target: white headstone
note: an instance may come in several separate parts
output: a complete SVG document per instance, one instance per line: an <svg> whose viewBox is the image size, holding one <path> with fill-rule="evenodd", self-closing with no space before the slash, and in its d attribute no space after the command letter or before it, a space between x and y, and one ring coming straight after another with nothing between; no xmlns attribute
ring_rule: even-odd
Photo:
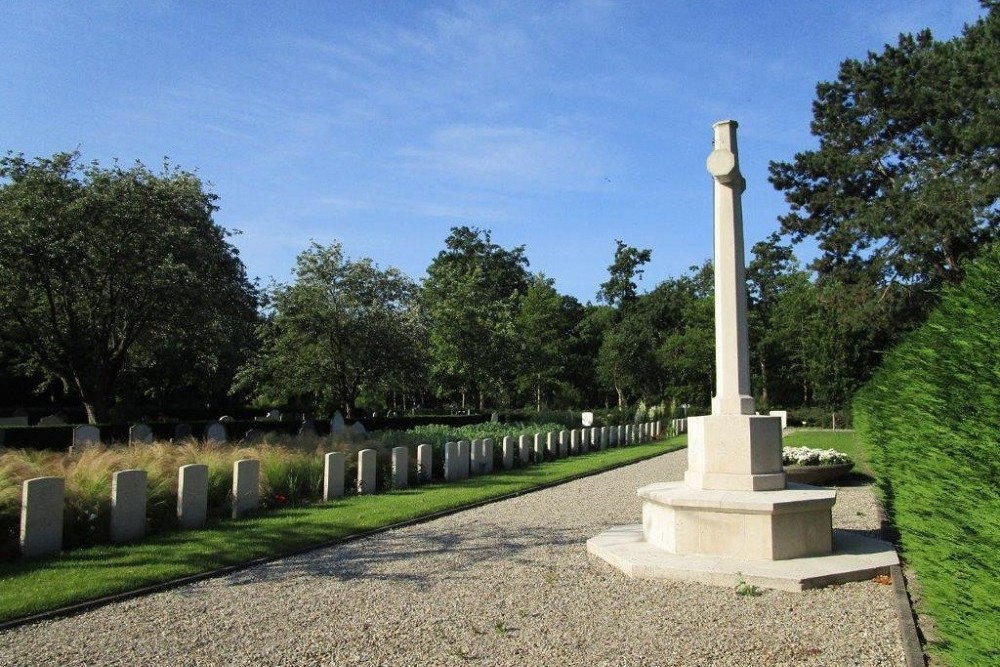
<svg viewBox="0 0 1000 667"><path fill-rule="evenodd" d="M392 475L392 483L394 489L402 489L408 487L409 452L408 448L404 446L400 446L392 449L391 455Z"/></svg>
<svg viewBox="0 0 1000 667"><path fill-rule="evenodd" d="M432 480L433 468L433 447L429 444L420 444L417 448L417 464L418 476L421 483L427 483Z"/></svg>
<svg viewBox="0 0 1000 667"><path fill-rule="evenodd" d="M182 466L178 469L178 491L177 514L180 527L186 529L196 529L205 525L207 518L208 466L201 464L190 464Z"/></svg>
<svg viewBox="0 0 1000 667"><path fill-rule="evenodd" d="M232 517L235 519L257 510L260 498L260 461L255 459L242 459L233 463L232 510Z"/></svg>
<svg viewBox="0 0 1000 667"><path fill-rule="evenodd" d="M570 453L575 455L580 452L580 433L578 429L572 429L570 432L570 442L569 447Z"/></svg>
<svg viewBox="0 0 1000 667"><path fill-rule="evenodd" d="M33 557L57 553L62 549L65 497L65 479L58 477L41 477L25 480L22 485L22 497L20 529L20 547L23 557Z"/></svg>
<svg viewBox="0 0 1000 667"><path fill-rule="evenodd" d="M147 474L145 470L134 469L114 472L112 478L110 538L113 543L120 543L134 541L142 538L145 533L147 493Z"/></svg>
<svg viewBox="0 0 1000 667"><path fill-rule="evenodd" d="M493 472L494 464L494 438L484 438L481 445L481 462L486 473L488 474Z"/></svg>
<svg viewBox="0 0 1000 667"><path fill-rule="evenodd" d="M445 443L444 475L445 481L456 481L460 479L459 452L459 447L458 442L450 441Z"/></svg>
<svg viewBox="0 0 1000 667"><path fill-rule="evenodd" d="M324 459L324 469L323 478L324 482L323 493L323 500L328 502L344 495L345 479L345 457L343 453L339 452L330 452L325 454Z"/></svg>
<svg viewBox="0 0 1000 667"><path fill-rule="evenodd" d="M515 446L513 437L509 436L505 436L502 441L502 452L503 468L506 470L513 470L515 454Z"/></svg>
<svg viewBox="0 0 1000 667"><path fill-rule="evenodd" d="M594 416L593 412L582 412L582 426L589 427L593 425L594 420Z"/></svg>
<svg viewBox="0 0 1000 667"><path fill-rule="evenodd" d="M377 456L376 449L362 449L358 454L358 467L357 488L359 494L372 494L376 492L377 476Z"/></svg>
<svg viewBox="0 0 1000 667"><path fill-rule="evenodd" d="M521 466L530 463L531 455L531 437L526 434L519 435L518 446L518 454Z"/></svg>
<svg viewBox="0 0 1000 667"><path fill-rule="evenodd" d="M533 461L535 464L544 462L546 448L542 433L535 433L533 437Z"/></svg>
<svg viewBox="0 0 1000 667"><path fill-rule="evenodd" d="M465 479L469 477L470 473L470 463L471 445L469 441L465 440L460 440L458 443L458 475L459 479Z"/></svg>

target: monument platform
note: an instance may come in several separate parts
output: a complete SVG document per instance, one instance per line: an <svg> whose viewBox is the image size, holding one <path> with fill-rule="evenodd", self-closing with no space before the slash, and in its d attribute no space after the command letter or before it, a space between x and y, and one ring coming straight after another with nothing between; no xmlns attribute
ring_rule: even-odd
<svg viewBox="0 0 1000 667"><path fill-rule="evenodd" d="M833 529L833 554L783 560L760 560L745 558L669 553L646 541L641 524L614 527L588 540L587 550L633 578L680 580L733 588L741 581L751 585L794 592L836 584L869 579L879 574L888 574L890 566L899 564L894 545L847 530Z"/></svg>

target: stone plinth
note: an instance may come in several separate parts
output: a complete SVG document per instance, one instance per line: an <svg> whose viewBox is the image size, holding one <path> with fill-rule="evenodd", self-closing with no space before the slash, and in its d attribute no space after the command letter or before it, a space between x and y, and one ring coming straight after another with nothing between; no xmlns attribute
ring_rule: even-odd
<svg viewBox="0 0 1000 667"><path fill-rule="evenodd" d="M643 533L646 540L654 547L676 554L695 554L758 560L780 560L830 553L832 546L831 509L836 499L836 490L791 484L787 490L765 492L706 490L692 489L679 482L655 484L640 488L637 493L643 500Z"/></svg>
<svg viewBox="0 0 1000 667"><path fill-rule="evenodd" d="M685 484L694 489L706 489L764 491L781 490L786 482L782 464L781 419L776 417L737 414L704 416L689 419L688 456L688 469L685 475Z"/></svg>

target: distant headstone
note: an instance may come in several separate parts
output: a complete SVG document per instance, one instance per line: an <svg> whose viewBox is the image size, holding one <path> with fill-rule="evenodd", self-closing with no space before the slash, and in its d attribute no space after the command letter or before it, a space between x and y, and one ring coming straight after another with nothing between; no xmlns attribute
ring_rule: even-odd
<svg viewBox="0 0 1000 667"><path fill-rule="evenodd" d="M519 435L518 444L518 455L521 465L526 465L530 462L531 442L530 436L526 434Z"/></svg>
<svg viewBox="0 0 1000 667"><path fill-rule="evenodd" d="M175 426L174 437L174 442L179 443L192 437L193 433L191 425L186 423L180 423Z"/></svg>
<svg viewBox="0 0 1000 667"><path fill-rule="evenodd" d="M570 432L570 440L569 447L570 453L575 455L580 452L580 431L577 429L572 429Z"/></svg>
<svg viewBox="0 0 1000 667"><path fill-rule="evenodd" d="M540 463L544 461L545 453L545 443L542 433L535 433L533 437L533 461L536 463Z"/></svg>
<svg viewBox="0 0 1000 667"><path fill-rule="evenodd" d="M220 422L212 422L207 427L205 433L205 440L210 442L225 443L227 440L227 431L225 425Z"/></svg>
<svg viewBox="0 0 1000 667"><path fill-rule="evenodd" d="M62 416L58 415L50 415L42 417L39 421L39 426L51 426L64 425L68 422Z"/></svg>
<svg viewBox="0 0 1000 667"><path fill-rule="evenodd" d="M333 416L330 423L331 435L334 436L344 433L346 429L344 417L338 410Z"/></svg>
<svg viewBox="0 0 1000 667"><path fill-rule="evenodd" d="M558 436L556 432L549 431L546 435L546 452L549 457L554 458L558 457Z"/></svg>
<svg viewBox="0 0 1000 667"><path fill-rule="evenodd" d="M363 438L367 435L367 431L364 425L361 421L357 421L352 424L351 428L351 432L352 438Z"/></svg>
<svg viewBox="0 0 1000 667"><path fill-rule="evenodd" d="M142 538L145 533L147 492L147 474L145 470L134 469L114 472L112 478L110 538L113 543L131 542Z"/></svg>
<svg viewBox="0 0 1000 667"><path fill-rule="evenodd" d="M488 474L493 472L494 464L494 448L495 442L493 438L484 438L481 445L481 451L480 458L484 471Z"/></svg>
<svg viewBox="0 0 1000 667"><path fill-rule="evenodd" d="M470 473L470 461L471 445L469 441L465 440L460 440L458 443L458 479L465 479L469 477Z"/></svg>
<svg viewBox="0 0 1000 667"><path fill-rule="evenodd" d="M129 440L130 444L149 444L153 442L153 434L152 429L147 425L142 423L138 423L131 426L129 430Z"/></svg>
<svg viewBox="0 0 1000 667"><path fill-rule="evenodd" d="M225 415L220 417L218 421L223 422L228 422L235 421L233 417L228 415Z"/></svg>
<svg viewBox="0 0 1000 667"><path fill-rule="evenodd" d="M494 423L498 423L499 421L499 415L496 411L491 414L491 422Z"/></svg>
<svg viewBox="0 0 1000 667"><path fill-rule="evenodd" d="M276 409L272 409L266 414L265 419L273 421L279 421L281 418L281 413Z"/></svg>
<svg viewBox="0 0 1000 667"><path fill-rule="evenodd" d="M473 476L481 474L483 471L484 465L481 460L481 439L473 439L470 446L469 463L469 474Z"/></svg>
<svg viewBox="0 0 1000 667"><path fill-rule="evenodd" d="M569 452L569 434L567 430L561 430L558 434L558 454L559 458L564 458L568 456Z"/></svg>
<svg viewBox="0 0 1000 667"><path fill-rule="evenodd" d="M593 425L594 420L594 416L593 412L582 412L582 426L589 427Z"/></svg>
<svg viewBox="0 0 1000 667"><path fill-rule="evenodd" d="M510 470L514 467L515 447L513 437L507 436L503 438L502 447L502 452L503 468L506 470Z"/></svg>
<svg viewBox="0 0 1000 667"><path fill-rule="evenodd" d="M783 429L787 428L788 416L787 410L773 410L768 413L770 417L771 416L777 416L781 418L781 428Z"/></svg>
<svg viewBox="0 0 1000 667"><path fill-rule="evenodd" d="M100 431L96 426L90 425L79 425L73 428L72 443L72 447L76 450L97 445L101 443L100 435Z"/></svg>
<svg viewBox="0 0 1000 667"><path fill-rule="evenodd" d="M65 488L65 479L58 477L41 477L25 480L22 485L22 499L20 529L20 548L23 556L32 557L58 553L62 547Z"/></svg>

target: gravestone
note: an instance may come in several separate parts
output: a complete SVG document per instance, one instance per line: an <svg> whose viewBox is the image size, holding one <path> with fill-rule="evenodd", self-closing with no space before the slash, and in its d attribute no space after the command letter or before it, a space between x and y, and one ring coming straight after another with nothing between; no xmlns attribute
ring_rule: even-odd
<svg viewBox="0 0 1000 667"><path fill-rule="evenodd" d="M600 429L600 449L605 450L609 445L609 430L607 426L602 426Z"/></svg>
<svg viewBox="0 0 1000 667"><path fill-rule="evenodd" d="M153 441L153 434L152 429L147 425L142 423L138 423L131 426L129 430L129 440L130 444L151 444Z"/></svg>
<svg viewBox="0 0 1000 667"><path fill-rule="evenodd" d="M196 529L205 525L207 518L208 470L207 465L199 464L190 464L179 467L178 472L178 489L177 514L180 527L184 529Z"/></svg>
<svg viewBox="0 0 1000 667"><path fill-rule="evenodd" d="M533 463L541 463L544 461L546 448L545 447L545 442L541 433L535 433L533 437Z"/></svg>
<svg viewBox="0 0 1000 667"><path fill-rule="evenodd" d="M583 412L581 421L583 427L591 427L594 422L594 416L593 412Z"/></svg>
<svg viewBox="0 0 1000 667"><path fill-rule="evenodd" d="M788 419L788 412L785 410L773 410L769 412L769 416L778 416L781 420L781 425L782 429L786 429L788 425L787 423Z"/></svg>
<svg viewBox="0 0 1000 667"><path fill-rule="evenodd" d="M554 432L551 431L546 434L546 455L551 458L556 458L558 455L558 435Z"/></svg>
<svg viewBox="0 0 1000 667"><path fill-rule="evenodd" d="M392 481L393 489L402 489L408 487L409 452L408 448L404 446L400 446L392 449L391 455L392 475Z"/></svg>
<svg viewBox="0 0 1000 667"><path fill-rule="evenodd" d="M493 472L494 466L494 438L484 438L481 447L482 447L481 458L486 473L488 474Z"/></svg>
<svg viewBox="0 0 1000 667"><path fill-rule="evenodd" d="M101 443L100 431L96 426L90 425L77 425L73 430L71 446L75 452L85 448L95 446Z"/></svg>
<svg viewBox="0 0 1000 667"><path fill-rule="evenodd" d="M471 441L470 452L470 463L469 465L470 475L478 475L484 472L485 465L481 458L482 454L481 441L480 439L474 439Z"/></svg>
<svg viewBox="0 0 1000 667"><path fill-rule="evenodd" d="M281 418L281 413L276 409L271 409L265 417L266 420L275 421L279 421Z"/></svg>
<svg viewBox="0 0 1000 667"><path fill-rule="evenodd" d="M459 452L459 447L458 442L450 441L445 443L444 454L444 480L450 482L460 480Z"/></svg>
<svg viewBox="0 0 1000 667"><path fill-rule="evenodd" d="M372 494L376 492L377 476L377 454L376 450L371 448L359 451L358 457L357 489L359 494Z"/></svg>
<svg viewBox="0 0 1000 667"><path fill-rule="evenodd" d="M561 430L558 434L558 454L559 458L564 458L568 456L569 442L569 435L567 430Z"/></svg>
<svg viewBox="0 0 1000 667"><path fill-rule="evenodd" d="M175 426L174 435L174 442L179 443L192 438L193 432L191 425L186 423L180 423Z"/></svg>
<svg viewBox="0 0 1000 667"><path fill-rule="evenodd" d="M352 439L363 440L367 435L367 431L364 425L361 421L355 421L351 426L350 430Z"/></svg>
<svg viewBox="0 0 1000 667"><path fill-rule="evenodd" d="M20 526L20 550L24 557L35 557L57 553L62 549L64 511L65 507L65 480L60 477L39 477L25 480L22 485L22 496Z"/></svg>
<svg viewBox="0 0 1000 667"><path fill-rule="evenodd" d="M330 426L331 436L336 436L344 433L346 429L344 418L342 414L338 411L336 411L331 419Z"/></svg>
<svg viewBox="0 0 1000 667"><path fill-rule="evenodd" d="M421 483L427 483L432 480L433 466L433 447L429 444L420 444L417 448L417 462L418 478Z"/></svg>
<svg viewBox="0 0 1000 667"><path fill-rule="evenodd" d="M260 461L255 459L241 459L233 463L232 508L232 518L239 518L257 510L260 500Z"/></svg>
<svg viewBox="0 0 1000 667"><path fill-rule="evenodd" d="M218 420L218 421L223 422L230 422L235 421L233 417L228 415L222 415Z"/></svg>
<svg viewBox="0 0 1000 667"><path fill-rule="evenodd" d="M40 426L53 426L66 425L66 419L59 415L49 415L41 418L38 424Z"/></svg>
<svg viewBox="0 0 1000 667"><path fill-rule="evenodd" d="M345 455L340 452L330 452L325 454L324 459L323 486L323 500L329 502L344 495L345 485Z"/></svg>
<svg viewBox="0 0 1000 667"><path fill-rule="evenodd" d="M499 416L497 412L493 412L491 415L491 423L498 423L499 421Z"/></svg>
<svg viewBox="0 0 1000 667"><path fill-rule="evenodd" d="M514 468L515 448L513 437L509 436L503 437L502 446L502 454L503 468L506 470L510 470Z"/></svg>
<svg viewBox="0 0 1000 667"><path fill-rule="evenodd" d="M206 442L223 443L227 442L227 431L225 425L220 422L213 422L207 425L205 433L205 438Z"/></svg>
<svg viewBox="0 0 1000 667"><path fill-rule="evenodd" d="M114 472L112 476L110 535L111 543L121 543L135 541L140 539L145 535L147 492L147 474L145 470L134 469Z"/></svg>
<svg viewBox="0 0 1000 667"><path fill-rule="evenodd" d="M569 447L570 453L574 455L579 454L580 450L580 433L578 429L572 429L570 432L570 440Z"/></svg>
<svg viewBox="0 0 1000 667"><path fill-rule="evenodd" d="M531 437L526 434L519 435L518 446L518 454L520 462L523 466L529 464L531 460Z"/></svg>
<svg viewBox="0 0 1000 667"><path fill-rule="evenodd" d="M458 443L458 475L459 479L467 479L470 474L470 460L471 446L469 441L465 440L460 440Z"/></svg>

